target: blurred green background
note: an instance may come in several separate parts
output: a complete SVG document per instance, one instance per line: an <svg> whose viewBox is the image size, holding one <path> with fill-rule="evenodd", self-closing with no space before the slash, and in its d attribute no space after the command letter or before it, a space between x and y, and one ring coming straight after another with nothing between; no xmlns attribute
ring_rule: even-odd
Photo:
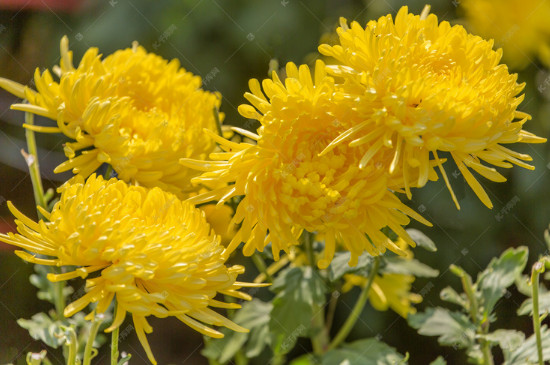
<svg viewBox="0 0 550 365"><path fill-rule="evenodd" d="M222 92L223 97L222 110L226 115L225 124L253 126L237 114L237 106L245 101L242 95L247 89L248 78L266 78L270 59L277 59L281 66L287 62L310 63L318 56L316 49L320 39L327 39L335 29L341 16L364 23L387 13L396 13L400 6L409 5L411 12L420 13L425 1L370 0L326 0L322 1L270 0L192 0L112 0L108 1L56 1L60 7L48 6L46 1L20 1L0 2L0 76L30 85L35 68L51 67L59 62L59 40L64 35L68 35L76 64L88 47L97 46L104 55L128 47L135 39L148 50L169 59L179 58L184 68L203 77L205 89ZM416 280L414 290L425 298L418 308L441 304L438 294L444 286L460 284L448 270L450 264L460 265L473 275L486 266L490 259L510 246L527 245L531 252L531 262L546 249L542 234L550 220L550 212L548 148L544 145L514 146L533 157L536 171L527 171L517 167L503 172L509 181L503 184L481 181L494 203L493 210L486 209L477 199L452 164L447 163L446 169L462 206L461 212L456 210L442 181L431 183L414 195L410 205L435 224L433 228L415 226L432 238L440 249L436 254L415 250L415 256L441 271L439 278L431 280ZM30 318L35 312L49 310L47 303L36 300L36 289L27 281L33 267L14 256L10 248L0 245L0 363L24 363L25 352L41 350L41 344L32 340L16 323L17 318ZM10 111L8 106L17 100L6 92L0 92L0 228L5 231L14 227L5 203L9 199L27 215L36 217L29 175L19 150L25 148L22 113ZM403 353L410 352L410 364L426 364L442 354L450 364L462 364L466 361L458 351L437 346L436 338L418 337L404 320L392 312L381 313L368 308L349 339L376 335ZM148 338L160 364L207 364L200 354L202 337L174 319L151 320L154 331ZM535 62L519 74L519 82L526 82L526 97L520 108L534 116L525 129L544 137L548 136L550 104L543 85L549 73ZM57 187L68 175L54 175L52 169L64 159L60 135L38 135L40 164L46 187ZM530 318L517 318L514 313L524 298L516 292L511 292L499 305L499 324L506 328L519 328L530 334ZM456 1L432 0L432 11L442 20L460 22ZM147 362L135 335L131 334L121 341L121 349L132 353L135 365ZM337 311L335 328L344 320L358 293L353 291L343 295ZM308 340L302 340L295 351L296 356L310 347ZM50 357L57 364L61 364L62 355L54 351ZM108 364L108 358L104 349L97 364ZM256 272L250 267L245 279L252 279ZM252 363L267 363L265 358Z"/></svg>

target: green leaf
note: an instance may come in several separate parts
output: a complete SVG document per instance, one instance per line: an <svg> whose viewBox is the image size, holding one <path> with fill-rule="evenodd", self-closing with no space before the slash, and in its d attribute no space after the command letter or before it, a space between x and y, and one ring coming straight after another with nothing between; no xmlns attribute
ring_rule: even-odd
<svg viewBox="0 0 550 365"><path fill-rule="evenodd" d="M408 320L410 326L418 330L418 334L429 336L438 336L438 342L443 345L448 345L461 348L471 347L475 342L476 326L470 322L469 318L463 314L458 312L451 312L446 309L437 307L439 308L429 308L423 313L413 314L409 315Z"/></svg>
<svg viewBox="0 0 550 365"><path fill-rule="evenodd" d="M265 346L270 344L269 329L270 313L273 307L271 303L266 303L256 299L255 299L240 309L235 318L236 323L250 330L245 350L245 355L249 358L258 356L263 350Z"/></svg>
<svg viewBox="0 0 550 365"><path fill-rule="evenodd" d="M515 249L513 248L508 249L498 258L493 258L487 268L479 276L476 284L478 289L481 293L483 300L485 314L489 316L498 300L506 293L506 289L516 281L520 276L526 265L528 256L528 249L523 246Z"/></svg>
<svg viewBox="0 0 550 365"><path fill-rule="evenodd" d="M414 242L420 247L432 252L436 252L437 248L434 242L422 232L421 231L416 229L410 228L411 229L406 229L407 232Z"/></svg>
<svg viewBox="0 0 550 365"><path fill-rule="evenodd" d="M531 296L532 290L530 283L530 276L525 275L521 275L516 279L515 283L516 289L522 294L526 296ZM546 292L546 291L545 287L543 290L539 290L539 292ZM542 283L541 286L542 288Z"/></svg>
<svg viewBox="0 0 550 365"><path fill-rule="evenodd" d="M336 349L328 351L322 358L321 365L389 365L404 364L405 360L404 356L398 353L395 349L384 343L373 338L359 340L342 346Z"/></svg>
<svg viewBox="0 0 550 365"><path fill-rule="evenodd" d="M372 263L372 257L367 253L363 253L358 259L358 264L352 268L348 263L350 260L351 256L350 252L337 252L328 268L328 277L331 282L334 282L338 280L346 274L350 273L354 273L358 271L368 269Z"/></svg>
<svg viewBox="0 0 550 365"><path fill-rule="evenodd" d="M39 289L37 293L38 299L50 302L50 303L55 304L55 283L50 282L47 278L47 274L52 272L49 267L41 265L34 265L35 274L30 275L29 280L31 284ZM74 290L71 286L65 285L63 289L63 294L65 298L72 294Z"/></svg>
<svg viewBox="0 0 550 365"><path fill-rule="evenodd" d="M505 361L503 365L529 365L538 363L538 359L535 334L533 334L518 347L511 351L503 351ZM541 329L541 334L543 354L543 360L546 361L550 360L550 331L545 324Z"/></svg>
<svg viewBox="0 0 550 365"><path fill-rule="evenodd" d="M546 313L550 313L550 292L546 292L539 295L539 315L542 315ZM517 311L518 315L528 315L533 316L533 302L532 298L529 298L523 302L521 306Z"/></svg>
<svg viewBox="0 0 550 365"><path fill-rule="evenodd" d="M443 357L440 356L437 358L428 365L447 365L447 364Z"/></svg>
<svg viewBox="0 0 550 365"><path fill-rule="evenodd" d="M318 365L319 363L318 361L313 354L306 354L299 357L292 360L291 359L290 365Z"/></svg>
<svg viewBox="0 0 550 365"><path fill-rule="evenodd" d="M231 360L239 350L243 347L247 340L248 334L229 331L225 329L220 330L224 334L224 338L216 339L210 338L205 340L205 347L201 352L202 355L212 360L215 360L222 364L224 364Z"/></svg>
<svg viewBox="0 0 550 365"><path fill-rule="evenodd" d="M515 330L499 329L491 333L485 335L481 335L478 337L482 338L491 343L498 344L503 351L503 353L507 352L511 352L518 348L523 342L526 336L521 332Z"/></svg>
<svg viewBox="0 0 550 365"><path fill-rule="evenodd" d="M481 365L485 365L483 355L480 344L474 344L474 345L466 350L466 354L468 358L468 363L472 364Z"/></svg>
<svg viewBox="0 0 550 365"><path fill-rule="evenodd" d="M316 271L309 267L294 267L285 270L275 279L271 288L277 294L273 300L273 307L270 314L271 318L269 323L271 338L271 346L275 354L287 354L294 346L298 337L307 336L310 331L312 317L319 314L314 312L314 307L322 307L325 303L325 296L327 288L323 280Z"/></svg>
<svg viewBox="0 0 550 365"><path fill-rule="evenodd" d="M28 330L30 335L33 339L38 340L53 348L57 348L64 343L65 339L64 332L59 326L61 323L54 321L45 313L36 313L30 320L24 319L18 319L17 322L21 327Z"/></svg>
<svg viewBox="0 0 550 365"><path fill-rule="evenodd" d="M244 304L242 308L237 311L232 321L250 330L250 333L240 333L223 329L224 337L220 339L209 339L201 353L207 358L225 363L232 359L239 350L243 349L247 358L251 358L259 355L270 340L268 324L270 319L269 316L272 309L272 304L264 302L258 299L254 299Z"/></svg>
<svg viewBox="0 0 550 365"><path fill-rule="evenodd" d="M412 275L416 277L436 277L439 275L439 271L434 269L427 265L426 265L415 259L409 259L397 256L392 257L382 257L385 264L381 269L380 272L385 273L391 273L408 275Z"/></svg>
<svg viewBox="0 0 550 365"><path fill-rule="evenodd" d="M463 293L462 295L458 293L451 287L445 287L440 293L440 298L445 301L455 304L463 308L467 308L468 304L465 296Z"/></svg>

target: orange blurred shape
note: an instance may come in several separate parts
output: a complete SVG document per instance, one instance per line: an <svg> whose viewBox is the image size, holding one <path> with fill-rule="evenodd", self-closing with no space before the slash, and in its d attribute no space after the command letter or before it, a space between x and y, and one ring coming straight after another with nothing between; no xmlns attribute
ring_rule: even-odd
<svg viewBox="0 0 550 365"><path fill-rule="evenodd" d="M0 9L5 10L5 9L18 11L23 10L49 10L54 11L73 12L77 10L84 2L84 0L0 0Z"/></svg>

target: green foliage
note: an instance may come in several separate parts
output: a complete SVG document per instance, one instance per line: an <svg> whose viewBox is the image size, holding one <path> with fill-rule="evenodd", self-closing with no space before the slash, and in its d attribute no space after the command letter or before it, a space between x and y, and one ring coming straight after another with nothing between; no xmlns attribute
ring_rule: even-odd
<svg viewBox="0 0 550 365"><path fill-rule="evenodd" d="M339 348L327 352L322 358L321 365L387 365L406 364L406 358L400 354L393 348L382 342L374 338L366 338L344 345Z"/></svg>
<svg viewBox="0 0 550 365"><path fill-rule="evenodd" d="M32 285L38 288L37 297L41 300L47 301L51 303L51 304L55 304L55 299L56 295L55 290L55 283L53 283L47 279L47 274L52 272L50 267L39 265L34 265L34 269L36 273L31 275L29 279ZM73 288L69 286L63 286L63 296L67 297L74 292Z"/></svg>
<svg viewBox="0 0 550 365"><path fill-rule="evenodd" d="M30 335L33 339L38 340L53 348L57 348L65 344L67 339L65 328L71 326L78 331L80 342L77 346L78 351L81 355L84 349L84 344L89 334L92 322L85 319L85 315L81 312L63 321L54 319L55 315L53 312L49 315L41 312L34 315L29 319L20 319L16 321L21 327L28 330ZM97 349L106 342L106 335L98 334L94 340L94 345ZM109 314L106 315L104 328L108 324L111 318Z"/></svg>
<svg viewBox="0 0 550 365"><path fill-rule="evenodd" d="M437 359L430 363L430 365L445 365L447 364L443 357L439 356Z"/></svg>
<svg viewBox="0 0 550 365"><path fill-rule="evenodd" d="M416 229L410 228L405 230L407 231L407 232L412 239L418 246L423 248L431 252L436 252L437 248L434 242L426 235L422 232Z"/></svg>
<svg viewBox="0 0 550 365"><path fill-rule="evenodd" d="M539 316L550 312L550 292L546 292L539 296ZM518 315L526 315L533 316L533 302L532 298L530 298L525 300L517 311Z"/></svg>
<svg viewBox="0 0 550 365"><path fill-rule="evenodd" d="M467 348L475 345L476 327L467 316L459 312L452 312L446 309L437 307L439 308L429 308L423 313L414 314L409 316L408 320L410 326L418 330L418 334L429 336L438 336L438 342L443 345L453 346L457 348Z"/></svg>
<svg viewBox="0 0 550 365"><path fill-rule="evenodd" d="M481 336L484 340L488 341L492 344L498 345L502 350L505 358L509 358L510 354L517 349L523 344L525 339L525 335L521 332L514 330L499 329L495 331L486 335Z"/></svg>
<svg viewBox="0 0 550 365"><path fill-rule="evenodd" d="M271 288L277 294L273 301L273 306L270 316L270 321L269 325L272 349L276 355L280 355L288 353L295 345L297 338L310 335L309 331L313 317L317 315L323 315L322 312L316 313L313 308L323 307L325 300L325 295L328 289L318 272L310 267L293 267L285 270L275 279Z"/></svg>
<svg viewBox="0 0 550 365"><path fill-rule="evenodd" d="M506 293L506 289L514 283L524 269L527 262L528 254L528 249L525 247L520 247L516 249L511 248L507 250L498 258L494 258L489 265L478 277L477 283L483 302L484 311L483 312L484 316L489 316L498 300Z"/></svg>
<svg viewBox="0 0 550 365"><path fill-rule="evenodd" d="M502 348L505 359L504 365L527 365L534 364L538 361L537 354L537 348L535 338L535 336L533 335L516 347L512 348L500 347ZM543 360L546 361L550 360L550 331L546 326L542 326L542 338Z"/></svg>
<svg viewBox="0 0 550 365"><path fill-rule="evenodd" d="M437 336L440 344L448 346L452 346L456 349L465 349L470 363L479 364L492 364L492 358L491 347L498 346L502 351L506 365L527 365L538 361L536 340L534 335L526 339L524 333L511 329L498 329L490 332L490 323L496 318L495 305L504 295L510 286L525 279L521 274L527 262L529 250L525 247L507 249L501 256L492 260L486 269L479 274L476 282L472 283L471 277L459 267L451 267L451 271L461 279L464 292L459 293L449 286L441 291L442 299L461 308L460 312L454 312L444 308L428 308L425 312L409 316L408 320L411 327L417 329L419 334L429 336ZM530 299L523 303L518 313L523 314L532 314L534 302ZM550 347L550 332L545 326L542 330L542 349ZM547 311L550 306L550 297L546 293L541 296L541 312ZM550 360L550 349L543 351L543 359Z"/></svg>
<svg viewBox="0 0 550 365"><path fill-rule="evenodd" d="M36 313L30 320L20 319L17 322L21 327L28 330L30 335L33 339L38 340L53 348L57 348L62 345L65 341L64 331L60 327L59 322L52 320L46 313Z"/></svg>
<svg viewBox="0 0 550 365"><path fill-rule="evenodd" d="M250 330L249 334L236 332L226 329L221 329L224 334L224 338L218 339L209 339L202 353L206 357L224 364L228 362L236 355L238 351L242 350L244 355L248 358L256 357L262 352L265 346L270 344L269 327L269 315L273 307L271 303L267 303L257 299L255 299L250 302L245 303L242 308L237 312L233 318L234 322Z"/></svg>
<svg viewBox="0 0 550 365"><path fill-rule="evenodd" d="M331 282L336 282L340 279L346 274L362 272L369 271L371 267L373 259L368 253L363 253L358 259L358 264L352 267L348 264L350 260L351 256L350 252L337 252L328 268L328 277Z"/></svg>
<svg viewBox="0 0 550 365"><path fill-rule="evenodd" d="M436 277L439 275L439 271L434 269L427 265L422 263L415 259L409 259L398 256L392 257L383 257L382 259L383 265L380 271L383 273L388 273L408 275L412 275L418 277Z"/></svg>

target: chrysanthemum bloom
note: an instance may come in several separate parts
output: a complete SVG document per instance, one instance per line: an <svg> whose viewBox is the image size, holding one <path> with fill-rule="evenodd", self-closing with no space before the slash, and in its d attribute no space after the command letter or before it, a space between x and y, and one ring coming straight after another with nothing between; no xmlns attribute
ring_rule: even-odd
<svg viewBox="0 0 550 365"><path fill-rule="evenodd" d="M60 188L61 198L50 213L41 210L48 221L33 222L9 203L9 208L16 218L18 234L0 235L0 241L31 251L16 251L17 255L27 261L38 264L68 267L66 273L47 276L50 281L61 281L80 277L86 279L86 294L66 307L63 315L68 317L82 310L91 303L97 303L96 313L103 313L114 299L117 304L113 324L105 331L109 332L120 326L128 313L132 316L136 332L151 362L156 363L145 335L153 331L147 320L148 316L164 317L173 316L203 334L214 337L224 337L221 333L207 325L223 326L239 332L248 331L209 308L239 308L237 304L220 302L214 298L218 293L248 300L250 296L237 290L243 287L255 285L236 281L237 276L245 271L242 266L226 267L224 249L204 218L204 214L189 203L180 200L174 195L157 188L150 189L129 185L117 179L106 180L93 174L85 183L80 176Z"/></svg>
<svg viewBox="0 0 550 365"><path fill-rule="evenodd" d="M401 202L390 189L398 189L386 174L389 155L380 155L361 170L357 165L367 146L355 149L342 144L320 158L319 154L327 144L342 132L342 120L355 117L349 101L334 101L333 96L336 87L333 78L326 75L323 63L318 60L313 81L308 66L302 65L299 70L292 62L286 65L287 78L283 84L274 72L273 79L263 80L263 93L258 79L249 82L251 92L244 95L255 106L241 105L238 110L244 117L257 119L261 124L257 135L240 129L241 134L257 141L257 144L231 142L209 132L226 152L210 154L212 161L182 160L183 165L206 171L193 181L199 183L220 182L228 186L189 199L196 204L214 200L222 203L236 196L244 196L238 205L233 221L242 225L228 247L228 253L245 241L243 254L250 255L271 243L274 257L278 261L280 249L288 252L289 247L299 244L299 238L303 230L321 233L326 237L325 252L317 265L327 267L334 254L336 240L340 241L351 254L351 264L355 265L357 259L365 250L375 256L388 249L398 252L403 251L379 230L386 226L413 245L412 241L402 226L409 223L409 216L428 224L430 224Z"/></svg>
<svg viewBox="0 0 550 365"><path fill-rule="evenodd" d="M230 206L226 205L207 204L200 206L200 209L205 212L205 214L207 221L215 232L220 236L222 245L226 245L230 243L236 232L236 226L232 223L232 219L234 212Z"/></svg>
<svg viewBox="0 0 550 365"><path fill-rule="evenodd" d="M408 314L416 313L416 309L411 305L422 301L422 297L418 294L410 292L411 286L415 279L413 275L395 274L381 274L375 276L369 294L369 301L374 309L381 311L385 311L390 308L402 317L407 318ZM346 274L344 277L345 283L342 288L342 292L347 292L356 286L364 287L368 281L366 277L354 274Z"/></svg>
<svg viewBox="0 0 550 365"><path fill-rule="evenodd" d="M42 73L36 70L34 80L37 91L5 79L0 79L0 86L17 96L26 99L30 104L14 104L12 108L48 117L57 121L57 127L28 127L40 132L61 132L75 141L66 144L64 150L68 160L57 167L56 172L71 171L86 178L104 163L111 164L120 179L149 187L158 186L164 190L179 194L194 190L189 181L197 172L178 164L180 157L205 158L215 149L215 143L205 134L202 129L217 130L214 112L220 105L220 95L202 90L200 77L184 70L176 59L169 62L135 44L132 48L118 51L102 59L97 48L89 48L77 68L72 65L72 52L68 50L68 41L65 36L61 41L61 63L53 69L59 78L59 82L55 81L48 70Z"/></svg>
<svg viewBox="0 0 550 365"><path fill-rule="evenodd" d="M497 46L503 48L503 60L512 68L520 69L535 61L541 52L547 52L550 48L550 21L550 2L543 0L461 0L459 4L465 16L467 25L472 32L488 39L494 39Z"/></svg>
<svg viewBox="0 0 550 365"><path fill-rule="evenodd" d="M440 22L434 14L418 16L408 13L407 7L402 7L393 21L391 14L369 23L364 28L354 21L349 27L343 18L338 30L340 45L321 45L318 50L324 55L334 57L339 64L327 66L328 73L342 79L341 98L354 100L356 109L364 117L345 121L347 129L320 154L324 155L344 144L356 148L371 144L360 160L359 167L364 168L377 153L391 151L393 156L389 171L395 176L401 175L407 195L411 197L410 188L414 181L419 188L427 182L430 154L438 165L455 203L459 207L442 165L440 152L449 152L465 179L485 205L493 207L489 197L470 169L495 182L506 181L505 177L482 162L501 167L511 167L515 164L532 170L534 168L523 161L531 161L530 156L512 151L502 145L518 142L539 143L546 140L521 129L530 116L516 110L524 95L518 96L524 86L516 83L517 75L509 73L507 67L499 63L502 51L493 51L493 42L467 33L462 26L452 26L447 22Z"/></svg>
<svg viewBox="0 0 550 365"><path fill-rule="evenodd" d="M415 279L413 275L400 274L396 273L378 273L374 278L369 293L369 300L374 309L381 311L385 311L390 308L402 317L407 318L408 314L416 313L416 309L411 305L422 302L422 296L415 293L411 293L411 286ZM342 292L347 292L355 286L364 287L368 281L366 277L356 274L347 274L343 276L345 282L342 288ZM405 260L414 258L413 251L409 249L407 243L400 238L394 243L406 253L403 255Z"/></svg>

